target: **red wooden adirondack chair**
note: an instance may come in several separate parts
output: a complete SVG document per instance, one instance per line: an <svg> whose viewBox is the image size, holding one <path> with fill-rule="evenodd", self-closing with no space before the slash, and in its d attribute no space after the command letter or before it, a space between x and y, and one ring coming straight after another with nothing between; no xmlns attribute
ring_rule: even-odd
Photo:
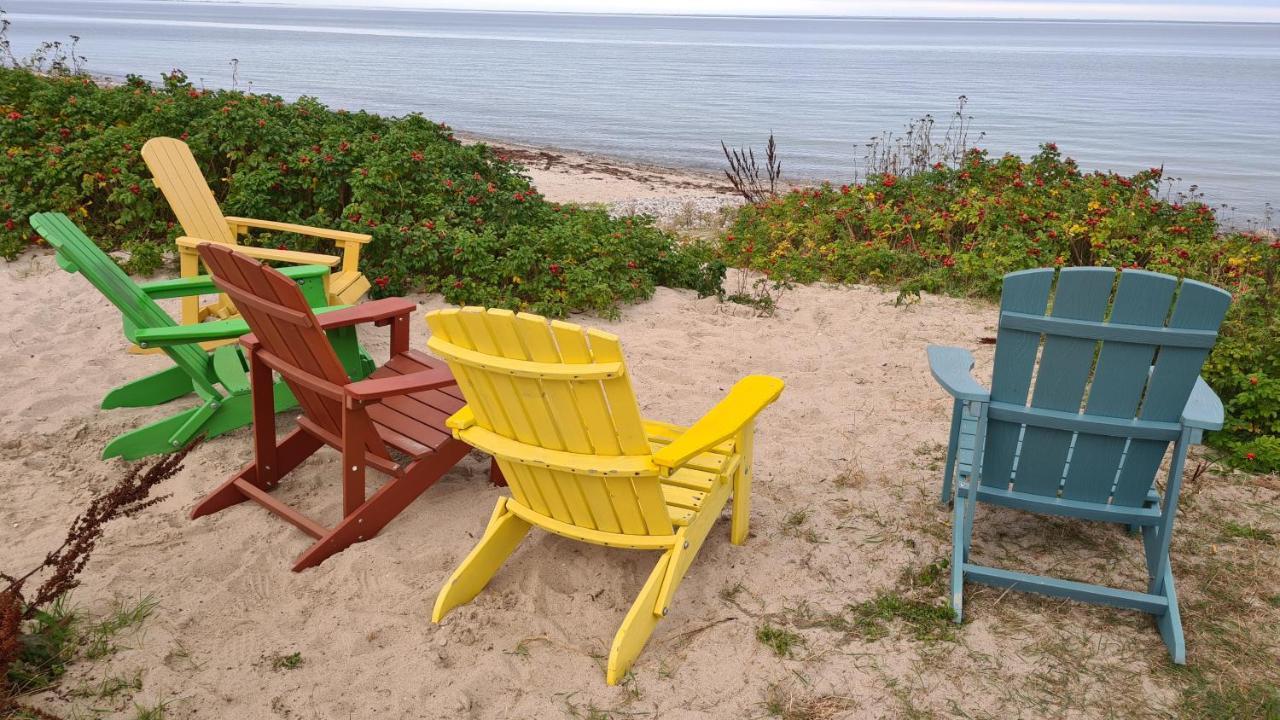
<svg viewBox="0 0 1280 720"><path fill-rule="evenodd" d="M444 363L409 348L409 318L415 303L399 298L383 299L316 317L296 284L278 271L216 243L204 243L197 248L218 287L229 296L253 332L242 339L251 373L255 460L199 502L191 514L194 519L252 499L317 540L296 560L294 572L313 566L355 542L369 539L470 451L469 445L453 438L444 421L466 403ZM326 528L267 494L285 475L326 443L343 454L343 519L336 527ZM325 330L368 322L391 328L390 359L365 380L351 382L326 337ZM296 396L302 410L297 429L276 443L271 372L278 372ZM369 466L391 477L383 486L366 499L365 470Z"/></svg>

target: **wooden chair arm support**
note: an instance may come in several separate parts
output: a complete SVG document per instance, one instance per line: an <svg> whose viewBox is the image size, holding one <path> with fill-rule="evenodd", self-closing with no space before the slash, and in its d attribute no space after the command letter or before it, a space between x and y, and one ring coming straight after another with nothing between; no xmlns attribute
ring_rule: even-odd
<svg viewBox="0 0 1280 720"><path fill-rule="evenodd" d="M653 455L653 462L660 467L669 470L679 467L694 457L716 446L735 435L759 413L779 397L784 387L783 380L769 376L753 375L736 382L729 394L685 432Z"/></svg>
<svg viewBox="0 0 1280 720"><path fill-rule="evenodd" d="M403 298L383 298L329 313L318 318L323 329L327 330L365 323L386 324L398 317L410 315L416 308L416 304Z"/></svg>
<svg viewBox="0 0 1280 720"><path fill-rule="evenodd" d="M276 261L295 264L311 264L332 267L341 263L342 257L314 253L310 253L240 245L228 246L238 253L255 259L269 261ZM208 241L183 235L176 240L179 249L193 251L201 244Z"/></svg>
<svg viewBox="0 0 1280 720"><path fill-rule="evenodd" d="M179 298L219 293L220 291L215 285L210 275L199 275L191 277L167 279L141 283L137 286L150 297L154 299ZM329 268L322 265L298 265L280 269L282 273L294 280L323 277L328 274Z"/></svg>
<svg viewBox="0 0 1280 720"><path fill-rule="evenodd" d="M1203 378L1199 376L1182 413L1181 420L1183 425L1201 430L1215 431L1222 429L1224 422L1224 409L1220 399Z"/></svg>
<svg viewBox="0 0 1280 720"><path fill-rule="evenodd" d="M972 377L971 372L974 365L974 358L969 351L959 348L930 345L927 350L931 373L936 381L954 398L965 401L986 402L990 400L990 392Z"/></svg>
<svg viewBox="0 0 1280 720"><path fill-rule="evenodd" d="M340 230L312 227L289 223L238 217L225 217L227 224L235 234L246 234L249 229L257 229L297 234L322 239L326 239L345 244L350 243L365 244L371 241L371 235Z"/></svg>
<svg viewBox="0 0 1280 720"><path fill-rule="evenodd" d="M348 401L365 402L417 392L432 390L455 385L456 381L448 369L437 369L390 377L362 380L345 385L345 392Z"/></svg>

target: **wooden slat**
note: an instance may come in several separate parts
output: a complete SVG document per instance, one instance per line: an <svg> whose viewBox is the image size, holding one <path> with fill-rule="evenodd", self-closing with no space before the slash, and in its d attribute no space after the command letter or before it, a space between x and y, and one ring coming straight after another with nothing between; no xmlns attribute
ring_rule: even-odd
<svg viewBox="0 0 1280 720"><path fill-rule="evenodd" d="M234 483L235 487L243 493L265 508L314 538L318 539L327 533L327 529L307 517L278 501L246 480L238 478Z"/></svg>
<svg viewBox="0 0 1280 720"><path fill-rule="evenodd" d="M568 381L575 403L591 443L593 455L622 455L617 435L613 429L613 421L600 381ZM593 362L581 327L559 321L552 321L551 326L562 360L567 363L580 364Z"/></svg>
<svg viewBox="0 0 1280 720"><path fill-rule="evenodd" d="M386 438L383 430L388 429L412 441L414 445L402 447L397 446L401 451L416 457L423 455L439 446L449 439L449 436L423 419L404 414L383 403L366 406L366 413L378 428L379 434Z"/></svg>
<svg viewBox="0 0 1280 720"><path fill-rule="evenodd" d="M1149 376L1156 348L1152 344L1112 341L1103 342L1085 410L1086 415L1134 419ZM1063 498L1092 502L1103 502L1110 497L1127 441L1122 437L1081 433L1076 440L1062 493ZM1173 277L1142 271L1124 271L1121 276L1108 323L1163 328L1177 284Z"/></svg>
<svg viewBox="0 0 1280 720"><path fill-rule="evenodd" d="M602 362L574 364L554 363L543 363L470 350L450 343L439 336L433 336L427 345L430 349L440 355L499 375L538 380L546 379L581 380L603 380L618 377L622 371L622 364L617 362L607 363ZM490 326L490 332L498 332L499 326L495 323ZM495 338L498 347L502 349L503 343ZM499 313L497 309L489 313Z"/></svg>
<svg viewBox="0 0 1280 720"><path fill-rule="evenodd" d="M1026 403L1040 342L1040 334L1018 330L1000 328L995 353L991 399L1021 406ZM982 483L998 487L1007 487L1010 483L1017 449L1022 430L1020 425L992 421L988 426L986 447L983 458ZM1034 314L1044 314L1055 273L1050 268L1009 274L1004 278L1000 310Z"/></svg>
<svg viewBox="0 0 1280 720"><path fill-rule="evenodd" d="M710 491L718 474L729 475L733 464L728 461L724 469L711 472L705 472L689 467L680 468L662 480L664 489L668 486L678 486L704 493Z"/></svg>
<svg viewBox="0 0 1280 720"><path fill-rule="evenodd" d="M695 511L699 510L706 496L706 492L701 492L669 484L663 484L662 489L665 504Z"/></svg>
<svg viewBox="0 0 1280 720"><path fill-rule="evenodd" d="M1111 341L1152 345L1209 349L1216 343L1217 331L1188 330L1160 327L1150 327L1114 321L1114 317L1107 321L1090 321L1005 312L1001 316L1000 324L1006 327L1056 336L1078 338L1104 342ZM1127 271L1124 275L1135 275L1143 271Z"/></svg>
<svg viewBox="0 0 1280 720"><path fill-rule="evenodd" d="M1091 373L1098 342L1091 339L1046 335L1031 401L1031 408L1076 413L1080 410L1086 385ZM1018 466L1013 488L1017 491L1045 495L1056 495L1063 479L1069 447L1073 436L1072 432L1028 425L1025 430L1020 456L1035 460ZM1099 322L1105 317L1117 273L1111 268L1068 268L1061 271L1054 296L1052 312L1054 317Z"/></svg>
<svg viewBox="0 0 1280 720"><path fill-rule="evenodd" d="M1178 421L1209 351L1204 349L1182 348L1161 348L1154 365L1139 415L1144 420L1171 422ZM1172 314L1168 323L1169 327L1205 330L1217 330L1230 303L1230 295L1223 290L1199 282L1184 280L1180 285ZM1129 506L1137 506L1143 503L1167 447L1168 443L1136 440L1130 442L1113 496L1113 503Z"/></svg>
<svg viewBox="0 0 1280 720"><path fill-rule="evenodd" d="M613 494L614 510L626 529L629 523L636 523L626 532L658 534L669 534L672 530L665 510L660 483L657 477L632 478L628 483L630 492L624 492L623 484L617 483ZM629 377L624 372L617 377L601 380L601 385L609 405L613 428L622 454L639 455L652 452ZM619 339L614 335L593 329L587 332L592 357L599 363L616 363L621 367L625 367Z"/></svg>
<svg viewBox="0 0 1280 720"><path fill-rule="evenodd" d="M236 240L219 207L213 193L187 145L175 138L155 137L144 143L141 154L153 176L155 183L167 200L186 235L235 246Z"/></svg>
<svg viewBox="0 0 1280 720"><path fill-rule="evenodd" d="M538 383L543 411L536 411L548 426L543 436L552 448L574 453L590 454L592 449L587 437L570 388L567 383L551 380ZM529 359L541 363L561 363L561 358L546 321L540 317L521 313L512 319L512 331ZM551 490L556 493L567 517L566 523L592 529L598 527L583 491L573 474L562 471L553 471L547 481Z"/></svg>

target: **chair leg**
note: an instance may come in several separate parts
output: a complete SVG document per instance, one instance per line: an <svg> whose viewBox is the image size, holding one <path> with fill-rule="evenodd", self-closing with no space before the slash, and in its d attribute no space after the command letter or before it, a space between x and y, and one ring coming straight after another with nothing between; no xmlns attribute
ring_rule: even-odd
<svg viewBox="0 0 1280 720"><path fill-rule="evenodd" d="M953 554L951 572L951 604L954 616L954 620L958 625L963 619L963 590L964 580L963 567L968 555L968 550L967 546L969 535L966 531L965 511L968 503L964 502L957 496L953 505Z"/></svg>
<svg viewBox="0 0 1280 720"><path fill-rule="evenodd" d="M244 468L198 502L189 516L193 519L206 515L212 514L249 499L235 484L237 480L244 480L265 491L275 487L258 478L256 462L250 462ZM281 478L321 447L322 442L299 427L277 445L277 471L274 477Z"/></svg>
<svg viewBox="0 0 1280 720"><path fill-rule="evenodd" d="M196 415L207 411L208 403L204 403L161 420L121 434L110 441L104 448L101 457L105 459L120 457L125 460L132 460L151 455L169 453L180 449L170 444L170 440L176 432L189 423Z"/></svg>
<svg viewBox="0 0 1280 720"><path fill-rule="evenodd" d="M498 500L484 535L440 590L433 608L432 621L438 624L453 609L472 600L486 585L527 534L531 525L507 509L507 498L502 497Z"/></svg>
<svg viewBox="0 0 1280 720"><path fill-rule="evenodd" d="M949 435L949 441L944 471L940 502L944 506L952 502L952 485L959 447L959 437L964 411L964 402L956 399L953 404L953 413Z"/></svg>
<svg viewBox="0 0 1280 720"><path fill-rule="evenodd" d="M1170 653L1172 662L1179 665L1185 665L1186 661L1185 643L1175 587L1170 565L1166 559L1164 566L1160 591L1166 598L1168 602L1168 608L1164 613L1156 618L1158 629Z"/></svg>
<svg viewBox="0 0 1280 720"><path fill-rule="evenodd" d="M1158 557L1162 546L1159 535L1159 526L1143 526L1142 531L1149 576L1148 592L1164 596L1168 603L1168 609L1161 615L1156 616L1157 626L1175 664L1185 664L1185 645L1176 592L1170 564L1167 555L1162 559Z"/></svg>
<svg viewBox="0 0 1280 720"><path fill-rule="evenodd" d="M490 459L489 481L493 487L508 487L508 483L496 459Z"/></svg>
<svg viewBox="0 0 1280 720"><path fill-rule="evenodd" d="M433 454L408 466L403 477L390 479L371 496L343 518L341 522L322 536L297 559L292 569L297 572L317 565L332 555L345 549L351 545L374 537L393 519L458 462L470 451L470 447L460 442L450 442L443 445Z"/></svg>
<svg viewBox="0 0 1280 720"><path fill-rule="evenodd" d="M190 376L181 368L176 365L167 369L127 383L109 391L102 401L101 408L108 409L126 407L147 407L166 403L191 393L194 389Z"/></svg>
<svg viewBox="0 0 1280 720"><path fill-rule="evenodd" d="M739 467L733 481L733 491L730 541L737 546L745 543L749 533L750 496L754 466L754 421L747 423L740 433L737 443L737 448L741 458Z"/></svg>
<svg viewBox="0 0 1280 720"><path fill-rule="evenodd" d="M608 660L606 681L608 685L615 685L622 680L645 645L662 616L656 610L656 603L673 553L670 549L662 555L629 611L613 640Z"/></svg>

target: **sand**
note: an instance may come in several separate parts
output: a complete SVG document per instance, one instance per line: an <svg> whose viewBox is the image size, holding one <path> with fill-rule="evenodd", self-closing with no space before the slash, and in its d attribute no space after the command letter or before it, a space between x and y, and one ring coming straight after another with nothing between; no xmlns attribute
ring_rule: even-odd
<svg viewBox="0 0 1280 720"><path fill-rule="evenodd" d="M924 347L935 342L974 348L980 377L989 375L995 312L989 304L929 296L898 306L893 293L873 288L812 285L785 294L776 317L759 318L744 307L661 287L650 301L623 308L621 319L577 318L621 336L644 413L656 419L690 424L745 373L768 373L786 380L786 392L759 418L752 536L744 547L729 545L727 520L717 525L625 686L605 686L602 665L610 640L657 556L583 545L535 531L478 598L436 626L427 617L436 591L480 535L500 491L486 483L483 457L467 458L376 537L297 575L288 568L310 539L250 502L196 522L186 519L191 506L252 456L247 428L208 442L189 455L184 469L161 488L162 503L110 527L73 599L89 612L104 612L113 600L151 595L159 604L139 632L121 637L114 655L74 664L61 690L31 700L68 716L97 706L132 718L133 704L167 703L167 718L247 718L764 717L771 709L811 712L791 717L903 717L911 708L943 713L1091 716L1126 711L1125 697L1159 714L1177 698L1155 669L1167 666L1165 650L1151 622L1142 616L975 588L959 641L918 641L896 623L878 640L817 627L802 621L903 589L904 577L949 554L949 514L936 502L951 403L929 378ZM26 571L57 545L76 511L125 472L128 463L98 459L102 444L119 432L170 413L172 408L100 411L96 404L110 387L166 366L167 359L126 355L117 313L80 277L61 271L47 252L36 251L0 267L4 374L0 375L1 569ZM1121 578L1136 588L1143 577L1137 546L1115 531L996 512L994 526L978 534L978 552L1000 557L1040 553L1041 564L1081 578ZM337 454L324 450L285 480L278 495L328 523L340 513ZM140 671L143 687L130 701L75 698L72 690ZM764 624L791 627L805 639L790 658L778 657L755 637ZM423 311L444 305L439 296L419 296L412 343L425 349ZM387 355L386 332L366 327L360 337L377 359ZM275 668L272 659L300 653L299 668ZM927 587L912 597L941 602L943 593Z"/></svg>

